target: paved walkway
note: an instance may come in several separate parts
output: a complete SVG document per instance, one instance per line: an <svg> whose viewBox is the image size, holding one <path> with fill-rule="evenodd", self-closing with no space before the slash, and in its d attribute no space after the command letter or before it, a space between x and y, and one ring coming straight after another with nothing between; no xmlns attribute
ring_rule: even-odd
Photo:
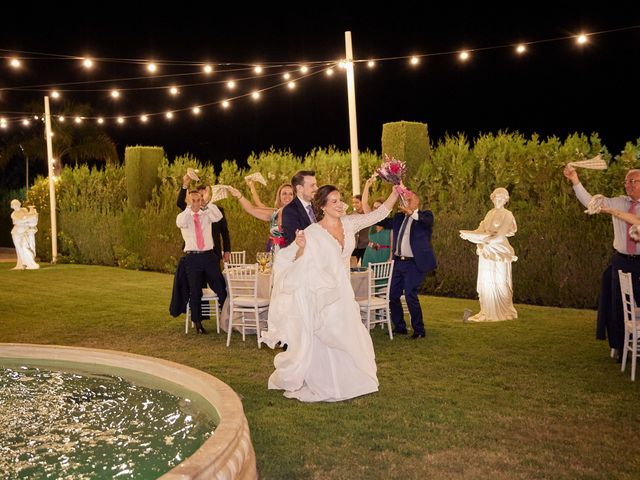
<svg viewBox="0 0 640 480"><path fill-rule="evenodd" d="M0 247L0 262L16 262L17 260L16 254L14 248L4 247Z"/></svg>

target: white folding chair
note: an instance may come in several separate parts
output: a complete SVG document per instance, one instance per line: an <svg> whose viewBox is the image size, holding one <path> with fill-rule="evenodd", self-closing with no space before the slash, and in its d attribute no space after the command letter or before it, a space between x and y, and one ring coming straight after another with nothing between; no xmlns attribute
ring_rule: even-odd
<svg viewBox="0 0 640 480"><path fill-rule="evenodd" d="M216 326L216 330L219 335L220 331L219 318L220 312L219 300L214 291L209 288L203 288L202 291L201 312L203 316L208 315L210 319L212 315L215 315ZM191 315L190 303L188 301L185 320L185 334L187 334L189 329L189 325L194 326L190 319ZM211 307L213 302L213 308Z"/></svg>
<svg viewBox="0 0 640 480"><path fill-rule="evenodd" d="M245 264L246 260L246 251L234 251L230 252L230 258L228 263L233 264Z"/></svg>
<svg viewBox="0 0 640 480"><path fill-rule="evenodd" d="M261 327L260 322L266 323L266 319L262 320L259 318L261 313L268 311L270 299L257 297L258 273L259 269L258 264L253 264L237 265L225 264L224 274L226 278L227 282L229 309L229 317L227 335L227 348L230 344L231 336L234 326L240 327L242 334L242 340L245 341L245 327L255 328L257 337L258 347L261 347L260 335Z"/></svg>
<svg viewBox="0 0 640 480"><path fill-rule="evenodd" d="M368 298L357 300L367 328L371 330L371 325L381 324L382 325L387 324L390 339L393 339L392 328L389 305L389 301L390 281L393 269L393 261L377 263L370 263L368 272L369 276L368 287Z"/></svg>
<svg viewBox="0 0 640 480"><path fill-rule="evenodd" d="M624 323L624 342L622 359L621 372L625 371L627 355L630 351L632 360L631 365L631 380L635 382L635 377L637 358L639 353L638 342L640 319L638 316L640 313L637 308L634 297L631 273L625 273L620 270L618 270L623 307Z"/></svg>

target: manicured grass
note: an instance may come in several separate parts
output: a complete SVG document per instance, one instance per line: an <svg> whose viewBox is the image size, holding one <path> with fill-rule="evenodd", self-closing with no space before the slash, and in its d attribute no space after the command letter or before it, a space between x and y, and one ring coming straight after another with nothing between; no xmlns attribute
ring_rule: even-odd
<svg viewBox="0 0 640 480"><path fill-rule="evenodd" d="M0 264L0 341L86 346L121 350L164 358L207 371L227 383L241 396L249 423L262 479L319 478L395 478L588 479L639 478L640 460L637 437L640 426L640 382L630 383L629 370L623 374L609 355L608 344L594 340L595 311L517 305L519 320L484 324L462 324L461 319L464 308L477 309L476 301L431 297L423 298L428 338L414 341L399 337L391 341L379 328L373 333L381 392L338 404L303 404L266 389L275 352L265 347L257 350L254 336L243 343L237 333L227 349L223 335L184 335L184 318L174 319L167 314L173 276L163 274L78 265L43 266L39 271L11 272L12 264Z"/></svg>

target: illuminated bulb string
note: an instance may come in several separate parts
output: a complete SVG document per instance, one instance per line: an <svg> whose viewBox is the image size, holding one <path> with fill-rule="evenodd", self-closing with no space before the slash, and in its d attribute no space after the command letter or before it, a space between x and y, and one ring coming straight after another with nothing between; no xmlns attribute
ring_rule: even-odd
<svg viewBox="0 0 640 480"><path fill-rule="evenodd" d="M344 69L348 65L343 61L328 60L303 62L260 62L260 64L240 62L204 62L116 58L63 55L0 49L0 52L8 52L3 58L7 59L14 68L21 68L24 60L64 60L81 62L87 69L92 68L98 63L120 63L140 65L148 69L153 65L156 70L170 66L197 66L200 71L172 74L159 74L122 78L1 88L0 92L5 91L39 92L55 90L51 98L58 98L61 92L108 92L117 97L121 91L168 90L173 86L135 87L92 89L63 89L59 87L105 83L110 82L111 84L159 78L173 79L187 76L221 74L252 70L256 75L239 78L200 82L174 86L180 89L234 82L239 82L282 75L285 81L269 87L222 100L167 111L144 114L141 121L145 122L151 116L165 115L190 110L197 114L200 108L219 104L226 108L234 101L250 96L256 101L263 92L286 85L291 90L295 90L296 82L324 71L328 76L332 76L336 65ZM467 61L472 53L506 48L513 49L520 55L524 54L531 45L574 39L580 46L588 43L590 37L616 32L640 28L640 24L626 27L595 32L510 44L401 56L361 59L352 60L353 64L366 62L370 69L378 62L400 60L407 60L413 65L418 65L421 58L449 55L457 55L460 61ZM23 122L26 112L0 112L0 128L6 129L10 123ZM125 119L139 117L140 115L83 117L87 119L96 119L101 123L108 119L117 119L118 123L123 123ZM289 71L262 74L265 69L285 69L303 71L303 76L292 79ZM15 54L23 54L19 59ZM306 74L307 69L312 73Z"/></svg>

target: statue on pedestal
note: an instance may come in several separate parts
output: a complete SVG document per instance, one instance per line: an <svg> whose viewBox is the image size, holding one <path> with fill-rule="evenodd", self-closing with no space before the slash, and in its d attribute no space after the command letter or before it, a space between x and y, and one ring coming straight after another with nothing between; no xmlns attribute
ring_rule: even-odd
<svg viewBox="0 0 640 480"><path fill-rule="evenodd" d="M497 188L492 193L490 197L495 207L489 211L477 229L472 231L460 230L460 237L477 245L476 252L479 258L477 288L481 309L479 313L468 318L468 322L495 321L513 319L518 317L512 301L512 280L511 263L517 260L515 253L507 238L513 236L517 230L516 222L512 213L503 207L509 201L509 192L503 188Z"/></svg>
<svg viewBox="0 0 640 480"><path fill-rule="evenodd" d="M13 270L34 269L40 269L39 265L35 260L36 255L35 242L35 233L37 232L38 214L34 206L30 206L28 209L21 206L21 202L15 199L11 201L11 207L13 211L11 215L13 226L11 233L15 247L17 259L17 263Z"/></svg>

